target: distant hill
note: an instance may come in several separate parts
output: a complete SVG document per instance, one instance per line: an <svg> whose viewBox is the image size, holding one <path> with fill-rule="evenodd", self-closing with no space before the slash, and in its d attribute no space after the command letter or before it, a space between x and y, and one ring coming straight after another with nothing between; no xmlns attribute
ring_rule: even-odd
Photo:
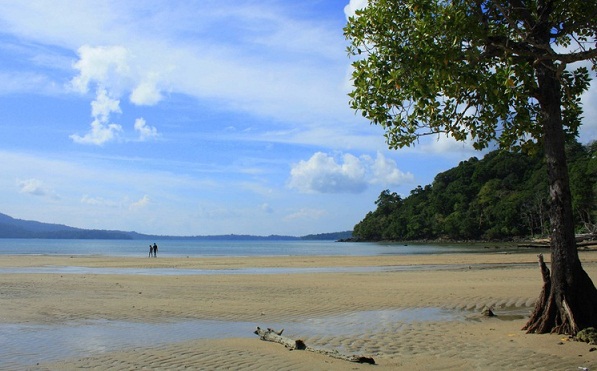
<svg viewBox="0 0 597 371"><path fill-rule="evenodd" d="M131 232L114 231L104 230L90 230L71 227L64 225L17 219L11 217L5 214L0 213L0 238L36 238L59 239L134 239L138 234Z"/></svg>
<svg viewBox="0 0 597 371"><path fill-rule="evenodd" d="M352 231L344 231L342 232L325 233L319 234L312 234L301 237L301 239L306 240L343 240L350 239L352 236Z"/></svg>
<svg viewBox="0 0 597 371"><path fill-rule="evenodd" d="M136 232L131 232L112 230L81 229L60 224L45 223L34 221L18 219L13 218L5 214L0 213L0 238L28 238L51 239L108 239L131 240L159 239L182 240L209 240L216 241L220 240L224 241L239 240L269 240L273 241L284 240L299 240L303 239L310 240L337 240L344 237L336 237L345 235L352 232L342 232L311 235L301 237L273 235L268 236L238 235L233 234L225 235L195 236L165 236L141 234Z"/></svg>
<svg viewBox="0 0 597 371"><path fill-rule="evenodd" d="M146 237L156 238L160 239L177 240L186 240L209 241L259 241L268 240L277 241L300 240L301 237L290 236L272 235L267 236L245 235L230 234L226 235L216 235L194 236L155 236L143 235Z"/></svg>

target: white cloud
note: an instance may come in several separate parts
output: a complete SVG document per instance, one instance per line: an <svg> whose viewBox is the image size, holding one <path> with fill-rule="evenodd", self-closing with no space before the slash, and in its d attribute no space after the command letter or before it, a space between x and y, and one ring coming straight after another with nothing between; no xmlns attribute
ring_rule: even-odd
<svg viewBox="0 0 597 371"><path fill-rule="evenodd" d="M104 88L98 88L97 95L95 100L91 102L92 110L92 116L102 123L106 123L110 118L111 113L121 113L120 104L119 100L110 98Z"/></svg>
<svg viewBox="0 0 597 371"><path fill-rule="evenodd" d="M284 221L293 221L303 219L312 219L314 220L319 219L327 214L326 210L319 209L303 208L293 213L288 215L283 218Z"/></svg>
<svg viewBox="0 0 597 371"><path fill-rule="evenodd" d="M101 40L102 46L84 45L78 49L79 59L73 66L79 74L71 80L70 86L76 91L84 93L95 85L106 89L111 97L118 98L127 96L133 105L155 105L164 98L163 92L184 94L200 100L208 99L218 107L276 119L287 123L300 122L315 126L314 120L324 118L354 120L343 87L343 75L330 74L338 65L342 69L350 63L344 54L344 44L340 28L330 28L306 18L299 19L279 8L256 4L233 6L213 3L208 6L199 5L191 7L175 6L169 11L151 10L150 16L127 23L120 23L104 35L97 35L89 40ZM129 14L119 14L116 7L113 14L101 13L103 28ZM165 31L161 33L145 33L143 26L157 26ZM228 25L223 32L218 30L221 24ZM168 28L160 22L169 22Z"/></svg>
<svg viewBox="0 0 597 371"><path fill-rule="evenodd" d="M82 136L76 134L69 136L75 143L101 145L107 142L117 139L123 130L121 125L110 123L111 113L122 113L119 97L127 91L131 90L130 100L135 105L152 105L158 103L161 99L161 94L157 88L156 74L149 74L147 80L136 81L135 68L131 68L132 58L131 53L125 48L121 46L104 46L92 47L87 44L78 49L79 59L73 66L80 73L70 81L70 85L76 92L87 93L91 85L96 87L96 97L91 103L93 120L90 132ZM146 125L144 118L138 118L134 124L134 129L139 135L138 140L143 141L158 136L157 128Z"/></svg>
<svg viewBox="0 0 597 371"><path fill-rule="evenodd" d="M92 197L87 195L83 195L80 201L80 202L84 204L96 206L118 207L118 203L114 201L108 200L104 198L100 197Z"/></svg>
<svg viewBox="0 0 597 371"><path fill-rule="evenodd" d="M103 88L112 99L127 99L136 106L154 105L172 94L180 94L207 103L216 110L231 110L257 117L276 120L277 127L294 128L299 124L301 129L307 131L323 127L332 122L350 123L358 120L348 106L342 72L351 63L344 53L345 43L341 29L342 24L333 17L322 23L320 17L308 17L310 5L243 2L232 5L225 2L205 2L193 3L165 1L152 7L126 2L116 2L73 4L65 0L51 3L11 3L0 10L0 19L14 35L41 45L52 45L64 51L76 50L78 58L71 66L76 76L72 77L68 85L71 90L83 94ZM68 12L68 19L57 15Z"/></svg>
<svg viewBox="0 0 597 371"><path fill-rule="evenodd" d="M150 198L146 195L145 195L140 199L130 204L129 209L131 210L135 210L143 208L150 204Z"/></svg>
<svg viewBox="0 0 597 371"><path fill-rule="evenodd" d="M344 11L345 14L347 19L350 17L355 15L355 11L364 8L368 5L368 0L351 0L348 2L350 3L345 6Z"/></svg>
<svg viewBox="0 0 597 371"><path fill-rule="evenodd" d="M481 152L475 149L472 144L473 140L459 141L448 135L444 134L438 134L435 136L432 135L420 138L419 142L415 144L411 150L414 152L419 152L427 154L442 154L462 158L474 156L479 156Z"/></svg>
<svg viewBox="0 0 597 371"><path fill-rule="evenodd" d="M133 89L130 95L130 100L133 104L140 105L147 105L149 106L157 104L162 98L162 95L159 89L158 89L155 75L153 73L148 80L142 81Z"/></svg>
<svg viewBox="0 0 597 371"><path fill-rule="evenodd" d="M291 177L289 183L289 187L304 193L359 193L365 191L370 184L396 185L411 182L414 178L412 174L400 172L395 161L386 158L383 154L377 153L375 160L368 156L357 157L350 154L343 155L341 159L342 163L338 163L334 157L317 151L308 161L301 161L291 169Z"/></svg>
<svg viewBox="0 0 597 371"><path fill-rule="evenodd" d="M117 124L106 124L101 122L95 119L91 124L91 129L88 133L83 136L76 134L71 135L70 137L75 143L82 144L87 144L102 145L107 142L114 140L122 130L121 126Z"/></svg>
<svg viewBox="0 0 597 371"><path fill-rule="evenodd" d="M365 170L357 158L349 154L344 155L344 164L338 164L334 158L321 152L317 152L308 161L301 161L291 169L291 179L289 184L290 188L296 189L301 192L338 193L358 193L364 191L367 186L364 176Z"/></svg>
<svg viewBox="0 0 597 371"><path fill-rule="evenodd" d="M27 180L18 181L17 183L19 188L19 192L22 193L30 194L35 195L45 195L46 193L42 186L42 182L36 179L29 179Z"/></svg>
<svg viewBox="0 0 597 371"><path fill-rule="evenodd" d="M91 103L92 109L92 114L95 120L90 124L91 128L89 132L83 136L76 134L69 136L75 143L100 145L118 139L123 131L122 125L108 122L112 113L121 113L119 104L119 100L113 99L109 97L105 89L98 89L97 98ZM137 141L145 141L159 136L157 128L148 125L143 117L135 120L134 129L138 136Z"/></svg>
<svg viewBox="0 0 597 371"><path fill-rule="evenodd" d="M372 175L370 182L373 184L396 185L407 183L414 181L414 176L410 173L405 173L399 170L395 161L387 158L382 154L378 152L376 158L369 163L370 170Z"/></svg>
<svg viewBox="0 0 597 371"><path fill-rule="evenodd" d="M43 182L37 179L32 178L25 180L18 180L17 184L20 193L22 193L36 196L49 197L55 199L59 198L57 194L53 190L49 189L44 186Z"/></svg>
<svg viewBox="0 0 597 371"><path fill-rule="evenodd" d="M94 47L87 45L83 45L78 50L79 59L72 67L79 71L79 75L73 78L70 83L73 89L82 93L87 93L90 84L96 84L104 88L115 89L121 85L123 77L126 77L130 69L128 63L129 54L126 48L119 46L102 46Z"/></svg>
<svg viewBox="0 0 597 371"><path fill-rule="evenodd" d="M44 94L54 94L60 89L46 76L39 73L15 71L0 71L0 95L29 93Z"/></svg>
<svg viewBox="0 0 597 371"><path fill-rule="evenodd" d="M143 197L136 201L131 201L128 197L124 197L122 200L118 201L113 200L102 197L97 196L93 197L88 195L83 195L80 200L80 202L87 205L104 207L109 208L127 209L132 211L140 209L145 207L149 205L150 199L148 195L144 195Z"/></svg>
<svg viewBox="0 0 597 371"><path fill-rule="evenodd" d="M321 125L320 127L300 128L291 131L287 130L270 131L261 135L261 139L268 142L280 143L299 144L311 146L331 148L335 150L353 150L358 149L364 151L374 151L385 146L382 128L372 125L365 125L368 124L364 121L358 125L351 127L347 124L343 123L343 130L339 131L336 125ZM252 138L257 134L250 134ZM238 138L244 137L239 135Z"/></svg>
<svg viewBox="0 0 597 371"><path fill-rule="evenodd" d="M138 132L139 136L138 140L143 141L154 138L159 136L159 134L156 128L151 126L147 125L145 120L143 118L139 118L135 120L134 128L136 132Z"/></svg>
<svg viewBox="0 0 597 371"><path fill-rule="evenodd" d="M97 84L96 97L91 103L93 120L90 131L83 136L76 134L69 136L75 143L101 145L115 139L122 130L120 125L109 122L112 113L122 113L119 100L112 97L109 90L118 80L120 75L128 69L126 62L126 50L121 47L104 47L92 48L88 46L84 46L78 49L80 58L73 67L79 70L80 74L71 80L71 86L76 90L82 93L86 93L90 84Z"/></svg>

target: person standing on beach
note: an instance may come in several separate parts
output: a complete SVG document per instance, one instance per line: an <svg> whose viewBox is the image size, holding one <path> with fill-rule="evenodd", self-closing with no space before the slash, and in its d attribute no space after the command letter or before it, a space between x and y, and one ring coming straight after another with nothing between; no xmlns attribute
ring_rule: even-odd
<svg viewBox="0 0 597 371"><path fill-rule="evenodd" d="M149 246L149 256L147 257L151 257L152 255L153 247L150 243Z"/></svg>
<svg viewBox="0 0 597 371"><path fill-rule="evenodd" d="M158 247L156 243L154 243L153 248L153 253L154 257L158 257L157 256Z"/></svg>

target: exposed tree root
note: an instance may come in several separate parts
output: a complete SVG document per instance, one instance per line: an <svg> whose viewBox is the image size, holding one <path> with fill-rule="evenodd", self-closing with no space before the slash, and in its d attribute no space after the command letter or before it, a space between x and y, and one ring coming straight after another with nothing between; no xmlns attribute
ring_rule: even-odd
<svg viewBox="0 0 597 371"><path fill-rule="evenodd" d="M542 254L538 255L540 268L543 279L543 287L532 314L523 329L530 333L553 333L575 335L584 328L594 326L597 321L597 292L588 275L581 269L580 279L576 283L577 287L567 287L563 289L554 286L550 272L545 263Z"/></svg>
<svg viewBox="0 0 597 371"><path fill-rule="evenodd" d="M538 254L539 265L543 280L543 286L538 300L536 301L534 310L527 323L523 328L528 333L541 333L550 332L553 327L553 324L548 324L540 320L544 317L552 318L552 316L547 313L550 309L549 302L549 296L551 289L551 284L550 271L547 267L544 261L543 254ZM550 330L546 331L543 329L549 326Z"/></svg>

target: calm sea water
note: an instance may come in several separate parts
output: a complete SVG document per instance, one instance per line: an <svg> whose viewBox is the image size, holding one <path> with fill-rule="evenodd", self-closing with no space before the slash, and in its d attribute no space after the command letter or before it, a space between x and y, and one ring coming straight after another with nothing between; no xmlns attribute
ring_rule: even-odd
<svg viewBox="0 0 597 371"><path fill-rule="evenodd" d="M159 247L158 256L167 257L188 257L245 256L249 257L258 256L372 256L476 252L496 248L480 244L438 244L370 243L363 243L324 241L189 241L167 240L73 240L38 239L0 239L0 255L92 255L115 256L147 256L150 244L157 243Z"/></svg>

